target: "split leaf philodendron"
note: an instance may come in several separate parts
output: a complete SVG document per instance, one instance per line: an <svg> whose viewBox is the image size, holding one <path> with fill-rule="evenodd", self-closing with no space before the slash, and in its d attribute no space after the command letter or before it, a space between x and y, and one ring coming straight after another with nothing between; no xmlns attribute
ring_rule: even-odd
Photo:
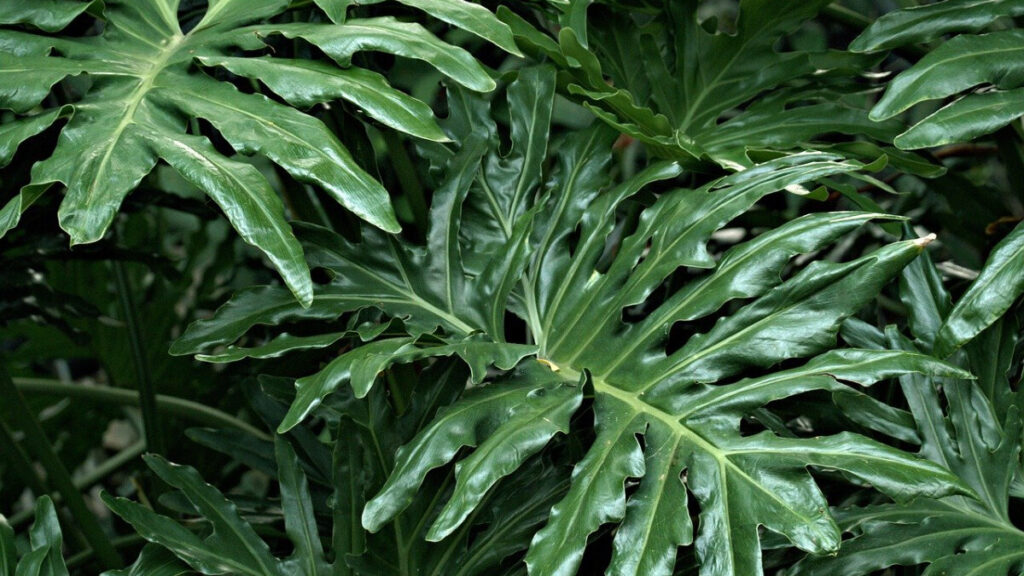
<svg viewBox="0 0 1024 576"><path fill-rule="evenodd" d="M1022 429L1023 406L1024 183L1024 0L857 1L779 0L0 0L0 439L0 576L166 576L240 574L251 576L825 576L1024 576Z"/></svg>
<svg viewBox="0 0 1024 576"><path fill-rule="evenodd" d="M62 118L68 118L53 154L33 166L31 182L0 210L0 237L17 224L21 214L55 183L67 187L58 215L73 244L95 242L104 236L124 198L163 160L205 193L221 208L241 237L264 252L300 302L310 304L312 285L302 251L286 220L281 199L256 166L225 155L194 129L196 119L207 120L238 153L266 156L296 180L317 186L365 221L391 233L400 230L385 188L356 162L348 150L322 121L298 109L343 98L361 108L372 119L418 138L445 140L428 105L394 88L382 75L350 64L356 52L373 51L420 59L469 89L489 91L496 85L481 65L465 50L441 41L421 25L386 18L350 19L340 23L280 24L265 21L289 9L288 0L223 0L212 3L200 20L184 28L178 18L178 0L143 2L113 0L94 6L103 33L84 37L39 34L21 29L27 25L58 34L90 5L69 1L43 9L26 2L5 3L0 12L0 110L11 110L20 117L2 128L13 144L0 149L0 167L10 161L18 144ZM485 36L508 29L489 13L461 0L424 3L423 10ZM273 56L273 37L300 38L326 53L336 64ZM53 109L47 107L48 94L58 81L83 74L92 82L77 102ZM260 93L244 93L218 75L217 67L262 83L284 103ZM270 53L262 56L233 56L240 51ZM460 17L465 10L475 17Z"/></svg>
<svg viewBox="0 0 1024 576"><path fill-rule="evenodd" d="M459 148L446 156L444 175L434 194L426 246L417 246L367 227L357 243L321 228L299 227L311 264L333 278L316 289L311 307L303 309L280 288L266 287L238 294L211 318L194 324L174 345L174 353L185 354L232 342L257 325L316 319L328 325L343 313L374 308L395 319L388 330L367 340L349 339L351 347L316 374L298 380L295 399L278 432L296 427L344 384L363 397L387 366L435 356L459 355L472 369L472 387L400 450L388 481L362 511L362 525L375 533L420 496L419 487L431 470L458 459L455 489L425 536L435 542L457 530L491 488L552 441L569 431L573 415L590 401L596 439L576 465L570 490L551 510L546 526L535 534L525 560L533 574L575 574L591 534L609 522L618 524L610 570L618 574L671 574L677 548L695 542L686 502L692 496L701 512L696 551L706 574L760 574L759 525L779 533L804 551L835 553L840 533L807 467L838 469L898 500L971 491L942 467L852 433L801 439L771 433L741 434L739 419L770 402L814 390L835 391L909 373L968 378L968 373L918 353L835 348L837 329L921 252L928 239L897 242L845 263L815 262L787 274L792 257L817 251L874 220L892 219L877 213L825 212L803 216L729 248L716 261L707 245L713 233L782 189L858 170L860 164L821 152L787 155L691 190L672 183L680 168L661 162L618 182L608 174L613 133L600 125L571 135L549 147L547 120L532 111L552 107L556 80L551 68L522 70L508 88L511 151L505 156L496 152L498 128L484 99L453 88L449 134ZM623 322L624 309L642 305L657 293L658 302L638 321ZM511 342L505 312L511 310L526 326L523 340ZM669 328L683 326L690 336L678 350L666 350ZM698 273L666 293L663 283L680 268ZM622 210L642 196L644 207L632 222L622 222ZM608 236L627 226L615 252L609 252ZM685 328L710 315L719 315L706 329ZM221 354L239 358L246 354L234 346ZM544 178L547 155L555 168Z"/></svg>

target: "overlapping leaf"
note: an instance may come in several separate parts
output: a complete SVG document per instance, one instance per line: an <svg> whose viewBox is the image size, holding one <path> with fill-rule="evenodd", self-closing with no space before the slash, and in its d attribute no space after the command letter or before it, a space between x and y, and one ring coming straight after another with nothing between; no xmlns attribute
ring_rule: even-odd
<svg viewBox="0 0 1024 576"><path fill-rule="evenodd" d="M870 112L873 120L889 119L919 103L951 97L960 94L964 95L920 121L895 139L895 145L906 150L953 143L988 134L1024 115L1024 30L1014 28L994 31L984 34L968 34L982 31L998 18L1024 15L1024 2L995 0L946 0L931 5L909 8L884 15L864 31L850 46L851 50L863 52L876 51L934 39L951 32L965 32L938 46L890 82L883 97Z"/></svg>
<svg viewBox="0 0 1024 576"><path fill-rule="evenodd" d="M68 572L62 554L62 533L53 502L49 496L43 495L37 499L35 506L35 520L29 531L29 551L20 557L16 548L14 532L4 517L0 514L0 576L67 576Z"/></svg>
<svg viewBox="0 0 1024 576"><path fill-rule="evenodd" d="M543 34L518 15L506 10L499 13L523 44L551 59L564 70L565 89L589 107L597 116L620 131L649 144L654 151L689 164L706 157L730 169L752 165L746 150L764 148L792 150L827 133L863 134L886 142L896 135L899 124L871 122L857 104L843 102L843 93L858 89L828 89L828 73L845 64L841 59L812 59L807 52L775 52L776 41L816 14L827 2L740 1L735 30L714 30L715 20L700 21L697 1L665 3L655 18L635 16L626 9L608 8L587 19L587 1L565 6L557 41ZM793 94L777 90L796 79L811 77L815 79ZM770 100L757 107L769 89ZM738 108L749 110L734 118Z"/></svg>
<svg viewBox="0 0 1024 576"><path fill-rule="evenodd" d="M956 357L979 376L976 382L909 374L900 377L900 385L915 422L920 454L954 472L979 495L977 499L956 496L941 499L921 498L911 503L852 507L836 511L837 521L852 537L845 541L837 557L808 557L794 567L793 574L864 574L890 566L928 564L925 575L965 576L987 574L1018 574L1024 571L1024 534L1010 518L1010 507L1019 505L1011 483L1021 474L1021 451L1020 392L1012 390L1009 375L1020 363L1015 351L1019 330L1016 318L1012 313L994 323ZM910 328L918 337L915 345L891 327L887 334L890 345L911 351L918 346L929 350L935 330L951 314L949 300L930 261L919 261L905 273L902 297L913 311Z"/></svg>
<svg viewBox="0 0 1024 576"><path fill-rule="evenodd" d="M526 475L507 481L503 493L489 495L481 502L479 511L445 542L436 544L423 541L429 518L439 512L441 496L451 492L452 474L429 479L437 497L416 502L378 534L368 534L361 528L359 514L368 490L379 488L394 466L394 453L461 391L467 373L456 361L441 361L422 374L434 384L429 393L413 395L400 414L389 404L386 393L376 389L364 402L336 401L332 410L333 453L309 430L301 427L263 447L271 452L269 465L255 467L277 478L280 488L280 509L285 533L295 549L287 559L274 558L241 509L187 467L176 466L153 456L148 463L159 476L180 491L182 513L197 516L211 525L212 533L201 539L175 521L129 501L105 496L108 505L151 541L131 568L107 573L111 576L142 574L179 574L184 563L203 574L410 575L423 573L468 576L492 574L505 563L506 557L527 548L532 533L555 498L566 491L568 469L537 458L526 465ZM253 405L275 427L284 413L275 400L261 392L253 392ZM334 493L329 505L321 487L312 490L304 471L313 469L324 454L329 480L323 483ZM555 381L531 385L538 393L557 385ZM334 527L330 538L320 536L326 524ZM404 381L396 386L414 388L415 381ZM273 385L272 379L260 378L264 385ZM305 445L311 436L314 450Z"/></svg>
<svg viewBox="0 0 1024 576"><path fill-rule="evenodd" d="M161 479L181 491L199 514L212 525L212 532L207 538L201 538L175 521L129 500L104 495L104 501L116 513L132 525L146 539L162 546L203 574L240 574L264 576L294 574L313 576L330 573L322 548L312 512L306 478L289 443L279 439L276 445L279 464L282 499L288 536L296 546L290 559L282 560L273 556L268 546L239 514L234 504L228 500L215 488L204 481L193 468L169 463L163 458L153 455L147 457L147 463Z"/></svg>
<svg viewBox="0 0 1024 576"><path fill-rule="evenodd" d="M265 22L289 8L287 0L213 1L199 22L186 32L178 22L178 0L140 3L116 0L104 3L102 33L96 37L46 36L21 31L9 25L24 24L56 32L94 3L6 1L0 15L0 49L0 109L10 109L20 117L3 125L4 143L0 149L0 165L7 163L16 145L62 118L69 118L52 155L33 166L31 183L0 210L0 235L16 224L21 213L55 183L67 187L58 215L73 244L97 241L104 235L123 200L162 159L216 201L244 240L264 251L300 302L310 304L312 285L300 246L285 219L283 202L255 166L223 155L204 136L184 133L189 119L206 119L240 153L265 155L299 181L318 186L361 218L389 233L399 229L384 187L368 174L319 119L259 94L245 93L217 79L210 67L222 67L238 75L260 80L292 105L304 107L341 98L351 102L383 124L421 138L444 140L427 105L392 88L381 75L350 65L355 51L370 50L423 59L456 81L477 90L492 90L494 82L470 54L442 41L421 26L384 19L351 19L339 24L276 24ZM434 2L432 12L509 47L507 28L481 7L468 8L473 18L460 17L468 9L461 1ZM237 57L237 50L263 50L276 34L302 38L323 50L334 62L265 57ZM63 108L43 110L53 86L67 77L86 74L92 82L82 98Z"/></svg>
<svg viewBox="0 0 1024 576"><path fill-rule="evenodd" d="M528 69L508 88L512 149L506 157L486 150L497 146L496 128L484 102L455 90L449 130L461 149L447 159L447 177L435 194L426 248L388 238L382 243L372 231L356 245L317 229L306 235L313 263L337 275L320 292L335 314L372 305L408 325L408 336L378 339L339 356L331 386L347 380L369 383L388 361L402 360L411 345L434 345L441 350L466 341L487 343L487 354L468 363L503 365L497 351L513 350L510 360L533 354L516 369L464 394L400 451L386 485L363 509L363 526L378 531L411 503L421 502L421 484L430 471L457 458L454 493L426 537L439 541L458 529L496 485L568 428L569 419L591 394L596 439L576 466L568 493L552 509L546 527L534 535L526 561L532 574L574 574L579 567L589 536L606 524L617 524L610 574L670 574L678 547L695 541L686 501L693 496L701 513L695 548L705 575L761 573L760 526L776 532L801 549L822 553L836 551L841 535L807 467L842 470L901 502L917 495L939 496L970 489L936 464L850 433L810 439L739 433L740 418L770 402L813 390L835 391L906 373L967 377L963 371L919 354L858 349L834 350L838 328L919 253L928 240L898 242L846 263L816 262L789 275L791 258L821 249L882 214L852 212L818 213L794 220L717 255L709 245L711 235L771 193L859 169L862 165L820 152L784 156L692 189L664 189L680 170L673 163L657 163L616 185L608 176L614 134L601 126L569 135L556 146L551 174L543 176L549 114L534 110L551 104L556 79L552 69ZM185 334L189 352L234 340L253 325L309 317L297 306L285 314L276 307L263 315L247 297L240 297ZM526 351L507 341L495 304L522 317L534 346ZM290 426L325 396L307 393L304 382L292 407ZM642 194L647 205L631 225L619 219L620 211ZM667 350L669 328L678 323L687 335L679 350ZM696 275L670 291L662 284L681 268ZM638 305L648 310L640 320L625 324L622 311ZM711 314L721 317L707 329L694 328ZM786 359L795 367L772 369Z"/></svg>

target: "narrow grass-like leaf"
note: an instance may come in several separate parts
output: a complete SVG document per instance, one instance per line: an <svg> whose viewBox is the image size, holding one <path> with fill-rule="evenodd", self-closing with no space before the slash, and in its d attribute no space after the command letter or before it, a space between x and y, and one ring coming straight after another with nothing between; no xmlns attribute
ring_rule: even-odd
<svg viewBox="0 0 1024 576"><path fill-rule="evenodd" d="M316 522L316 515L310 495L308 482L297 457L290 444L279 435L275 439L275 452L282 499L282 509L284 514L286 531L295 548L291 559L299 568L299 573L309 576L317 576L326 572L327 565Z"/></svg>

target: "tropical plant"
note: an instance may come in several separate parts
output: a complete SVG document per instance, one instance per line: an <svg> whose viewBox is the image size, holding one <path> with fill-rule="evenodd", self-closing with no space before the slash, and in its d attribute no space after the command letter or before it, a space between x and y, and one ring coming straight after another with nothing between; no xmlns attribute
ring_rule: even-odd
<svg viewBox="0 0 1024 576"><path fill-rule="evenodd" d="M460 149L449 157L433 201L426 247L413 246L365 227L358 244L323 229L300 228L312 266L326 270L333 280L317 287L312 306L303 309L281 288L263 287L238 294L211 318L194 324L171 349L176 354L234 341L253 326L313 318L326 321L373 306L401 325L386 324L380 336L352 338L351 347L315 374L297 380L296 399L278 430L286 433L346 381L361 398L388 366L428 357L458 355L470 365L476 385L403 447L387 484L362 510L363 526L375 533L412 502L428 472L454 459L464 445L477 448L459 461L455 491L426 534L428 541L442 541L462 524L492 487L568 427L587 395L595 430L594 443L576 465L569 493L553 507L546 527L535 535L525 562L537 573L568 574L577 571L589 536L607 522L620 522L610 569L616 573L671 574L678 546L691 543L693 530L686 508L687 493L694 494L702 513L696 553L709 573L761 573L756 526L764 525L812 553L832 552L840 536L805 468L819 466L842 470L901 500L920 494L945 495L963 488L944 471L862 437L845 434L809 439L782 438L767 430L753 436L740 434L739 419L773 401L811 390L841 388L840 380L867 385L896 374L967 375L928 356L857 349L831 350L838 327L919 252L928 240L894 243L848 263L817 262L783 276L791 257L823 248L882 214L829 212L807 215L728 249L716 264L706 245L713 233L774 191L861 168L857 163L817 152L786 156L693 189L670 188L648 196L649 205L627 221L616 215L648 187L678 175L678 166L659 162L617 184L606 174L614 134L600 126L573 134L555 147L555 172L546 183L541 178L548 127L530 112L551 105L556 82L552 69L524 69L508 89L511 153L496 154L497 128L480 99L452 91L451 136ZM202 359L222 361L336 343L346 333L334 331L321 337L281 335L258 348L231 347ZM525 335L510 342L505 325L507 308L525 322ZM492 365L501 371L537 362L548 370L520 368L480 385ZM681 267L709 272L664 286ZM785 370L764 370L784 360L812 357L808 363ZM688 326L678 348L667 336L672 326ZM721 316L707 332L696 322L717 311ZM638 488L627 498L623 485L639 478ZM617 229L621 240L609 247L606 239ZM743 304L722 315L722 308L735 300ZM624 323L623 310L641 308Z"/></svg>
<svg viewBox="0 0 1024 576"><path fill-rule="evenodd" d="M1024 210L1016 192L1024 172L1024 131L1020 127L1019 0L946 0L885 12L889 3L743 0L392 0L90 0L12 1L0 7L0 318L0 574L504 575L1024 574L1018 499L1022 497L1019 340Z"/></svg>
<svg viewBox="0 0 1024 576"><path fill-rule="evenodd" d="M67 187L58 216L73 245L102 239L122 201L162 159L204 192L221 208L242 237L265 253L301 302L309 303L311 284L298 244L287 226L280 198L256 168L220 153L200 131L197 119L207 120L232 147L242 153L265 155L297 180L319 186L356 215L389 232L399 231L386 190L358 165L336 136L318 119L258 93L245 93L211 73L215 67L261 82L292 106L306 107L343 98L384 124L421 138L444 139L427 105L391 87L381 75L350 65L354 53L370 50L423 59L456 81L476 90L493 90L494 82L466 51L442 42L420 25L385 18L285 24L267 20L287 11L287 0L215 1L195 17L179 20L177 1L92 3L69 0L40 7L31 2L8 2L0 11L0 25L31 25L45 32L59 32L88 10L98 11L99 34L51 36L10 28L0 30L0 72L5 88L0 93L0 107L24 117L5 123L5 141L0 165L7 163L20 142L41 132L61 118L69 118L52 156L34 164L30 182L0 211L0 235L15 225L25 210L57 182ZM509 33L490 13L458 0L414 4L515 50ZM305 40L338 63L251 54L275 51L272 39L278 36ZM66 77L81 74L92 80L73 101L45 107L53 86ZM324 1L332 18L340 19L344 9Z"/></svg>
<svg viewBox="0 0 1024 576"><path fill-rule="evenodd" d="M1020 373L1020 356L1016 348L1019 333L1018 314L1012 312L987 328L955 356L960 363L979 377L976 381L901 375L900 386L910 412L888 408L878 411L878 420L895 426L873 426L876 430L920 446L920 454L955 473L978 494L978 498L919 499L907 505L879 504L849 507L837 511L837 519L845 531L853 534L834 558L809 558L796 565L794 574L862 574L893 565L929 564L925 575L1012 574L1024 570L1024 533L1011 520L1011 509L1023 495L1021 483L1021 389L1011 386L1011 375ZM868 326L868 346L884 344L891 348L926 351L948 345L951 332L966 325L965 315L981 313L972 294L988 283L995 270L1006 266L1005 251L997 249L983 272L954 307L931 261L923 257L905 270L900 294L910 310L912 341L891 325L884 334ZM914 546L893 546L894 542L910 540ZM974 317L973 328L989 324ZM913 427L899 428L896 422L913 422Z"/></svg>

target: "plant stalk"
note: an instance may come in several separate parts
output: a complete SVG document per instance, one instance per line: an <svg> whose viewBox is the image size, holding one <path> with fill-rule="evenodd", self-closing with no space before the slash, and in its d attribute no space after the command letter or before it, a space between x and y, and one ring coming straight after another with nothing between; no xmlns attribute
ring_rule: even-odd
<svg viewBox="0 0 1024 576"><path fill-rule="evenodd" d="M93 514L88 508L80 492L75 486L67 469L47 439L44 431L4 366L0 362L0 394L10 405L10 420L24 432L24 443L35 456L46 471L49 483L63 496L64 502L74 518L79 528L100 562L108 569L123 567L122 559L112 545Z"/></svg>
<svg viewBox="0 0 1024 576"><path fill-rule="evenodd" d="M140 440L107 459L93 470L74 481L76 488L80 491L87 490L143 453L145 449L145 442ZM9 520L10 526L15 527L30 520L34 514L30 509L13 516ZM59 494L55 496L55 504L60 502Z"/></svg>
<svg viewBox="0 0 1024 576"><path fill-rule="evenodd" d="M122 261L112 260L117 294L129 335L132 363L135 370L147 450L148 452L166 453L156 405L155 393L152 383L148 359L145 353L137 310L132 296L128 279Z"/></svg>
<svg viewBox="0 0 1024 576"><path fill-rule="evenodd" d="M91 387L62 383L54 380L33 378L15 378L14 382L17 388L25 393L47 394L78 398L94 402L128 406L139 406L141 401L138 392L133 390L104 387ZM271 436L249 424L224 412L199 403L172 396L157 394L155 400L158 411L189 419L195 422L211 426L222 426L239 429L264 440L272 440Z"/></svg>

